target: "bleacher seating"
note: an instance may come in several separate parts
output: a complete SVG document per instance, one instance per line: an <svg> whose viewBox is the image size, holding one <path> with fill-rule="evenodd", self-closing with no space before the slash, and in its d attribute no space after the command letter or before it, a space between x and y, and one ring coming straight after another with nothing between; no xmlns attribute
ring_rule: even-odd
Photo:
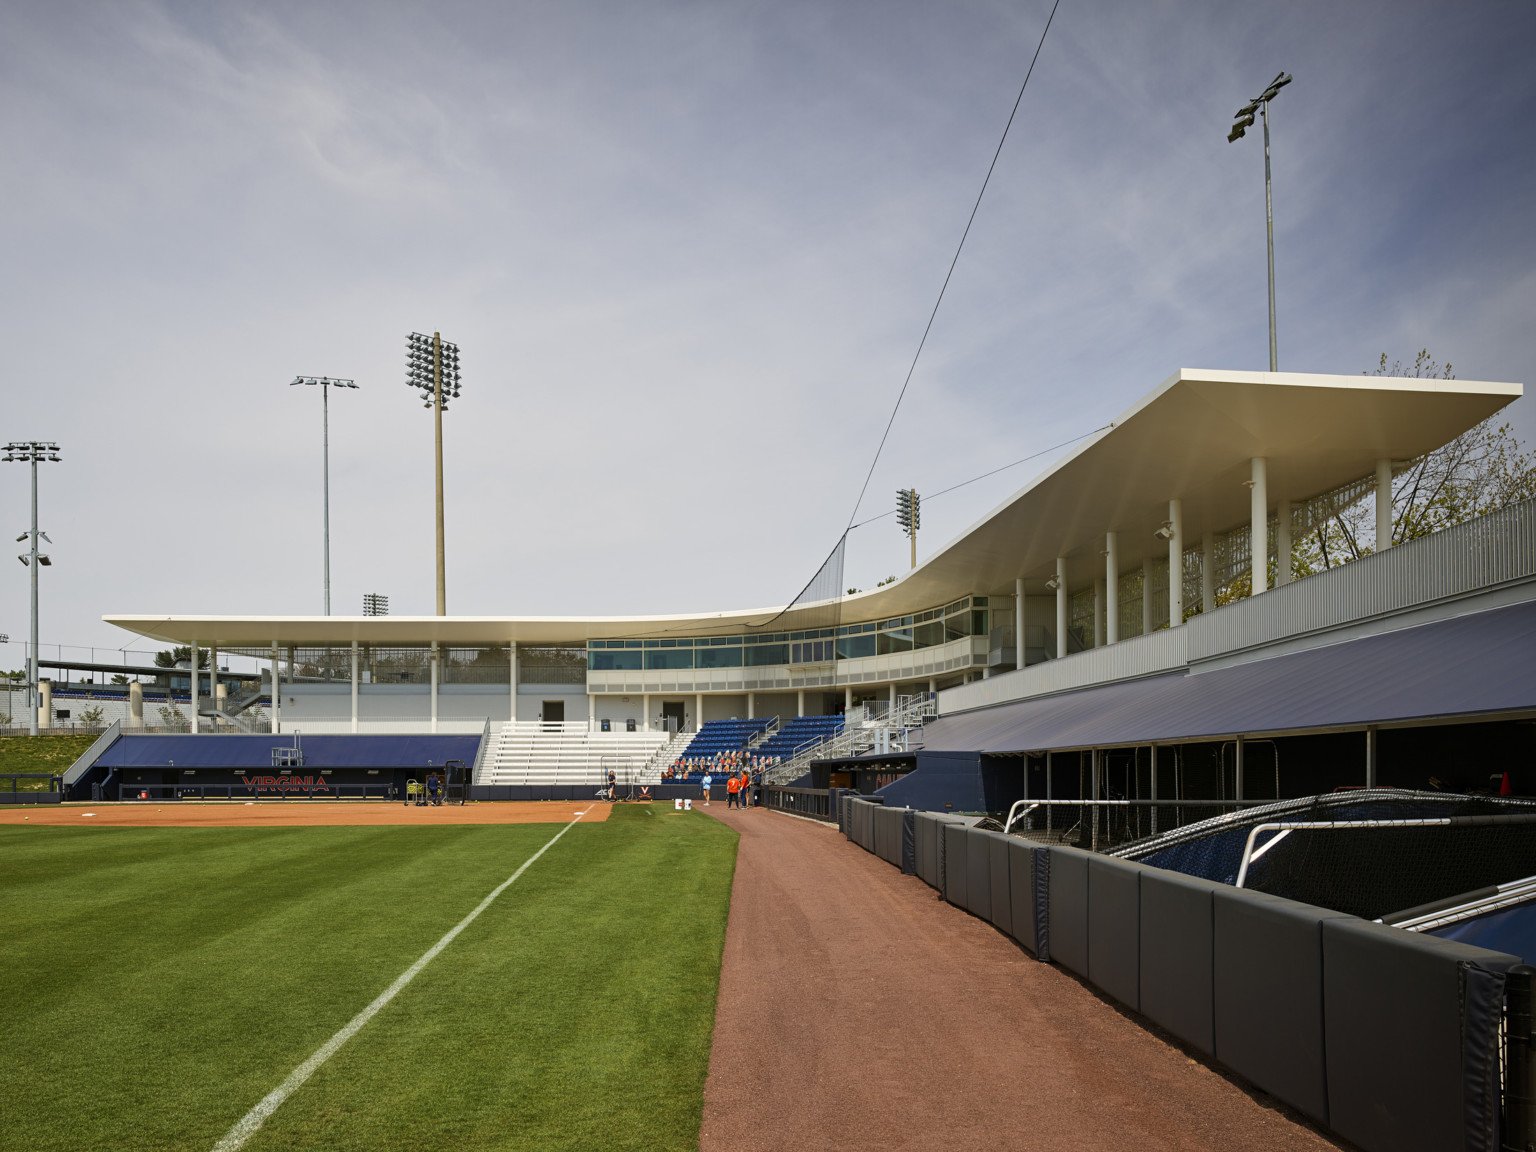
<svg viewBox="0 0 1536 1152"><path fill-rule="evenodd" d="M752 750L754 758L771 757L786 758L792 755L798 747L816 739L826 739L842 731L844 721L841 715L805 716L786 719L778 730Z"/></svg>
<svg viewBox="0 0 1536 1152"><path fill-rule="evenodd" d="M502 724L494 735L494 742L486 757L477 783L493 785L551 785L602 784L610 767L621 777L637 782L653 782L659 778L660 765L655 757L671 742L667 732L603 732L590 730L586 722L548 723L534 720Z"/></svg>
<svg viewBox="0 0 1536 1152"><path fill-rule="evenodd" d="M722 753L738 752L746 748L751 739L764 731L770 722L768 718L707 721L677 758L687 763L710 760Z"/></svg>

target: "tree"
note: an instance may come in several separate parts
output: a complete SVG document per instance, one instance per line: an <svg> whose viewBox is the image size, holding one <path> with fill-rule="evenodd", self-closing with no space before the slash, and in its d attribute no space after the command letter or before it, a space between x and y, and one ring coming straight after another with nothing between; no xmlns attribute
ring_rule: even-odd
<svg viewBox="0 0 1536 1152"><path fill-rule="evenodd" d="M191 646L177 646L170 650L157 652L154 658L155 666L163 668L174 668L179 661L191 660ZM200 670L209 667L210 661L210 650L206 648L199 648L197 666Z"/></svg>
<svg viewBox="0 0 1536 1152"><path fill-rule="evenodd" d="M1536 495L1536 452L1526 451L1508 423L1495 423L1498 417L1491 417L1440 448L1409 462L1393 481L1392 516L1392 543L1399 544L1487 514ZM1374 492L1334 515L1296 544L1293 554L1293 575L1299 577L1343 564L1374 552ZM1410 368L1395 360L1389 368L1387 354L1382 354L1374 375L1431 379L1455 379L1451 363L1439 364L1426 349L1419 352Z"/></svg>
<svg viewBox="0 0 1536 1152"><path fill-rule="evenodd" d="M91 706L80 711L78 719L81 724L88 726L99 726L104 723L105 713L103 708L99 706Z"/></svg>

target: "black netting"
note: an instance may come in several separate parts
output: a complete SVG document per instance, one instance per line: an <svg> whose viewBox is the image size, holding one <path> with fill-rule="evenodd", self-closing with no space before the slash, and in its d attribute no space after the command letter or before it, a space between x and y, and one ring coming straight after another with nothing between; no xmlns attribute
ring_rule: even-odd
<svg viewBox="0 0 1536 1152"><path fill-rule="evenodd" d="M1270 830L1258 834L1244 887L1372 919L1423 904L1536 874L1536 823L1515 821L1536 815L1536 801L1389 790L1326 795L1262 806L1192 825L1121 848L1116 855L1223 883L1235 883L1250 830L1259 824L1450 819L1453 823L1415 826Z"/></svg>

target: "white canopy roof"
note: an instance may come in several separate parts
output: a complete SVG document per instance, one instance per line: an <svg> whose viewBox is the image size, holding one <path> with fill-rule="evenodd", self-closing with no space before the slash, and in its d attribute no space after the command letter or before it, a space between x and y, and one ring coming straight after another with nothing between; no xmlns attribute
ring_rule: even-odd
<svg viewBox="0 0 1536 1152"><path fill-rule="evenodd" d="M1020 575L1030 593L1041 593L1058 555L1069 557L1069 581L1091 579L1099 570L1106 531L1118 531L1120 565L1130 570L1147 555L1166 556L1167 545L1153 534L1167 518L1168 500L1181 499L1186 542L1248 522L1250 459L1266 457L1270 503L1305 500L1373 472L1379 459L1404 461L1434 450L1521 396L1521 384L1391 377L1209 371L1183 369L895 583L844 599L841 618L851 622L899 616L943 604L966 594L1012 593ZM108 615L106 621L160 642L244 647L430 643L467 646L490 643L577 644L596 638L730 633L767 622L782 609L766 608L667 616L323 617ZM825 613L798 607L775 624L775 630L814 626Z"/></svg>

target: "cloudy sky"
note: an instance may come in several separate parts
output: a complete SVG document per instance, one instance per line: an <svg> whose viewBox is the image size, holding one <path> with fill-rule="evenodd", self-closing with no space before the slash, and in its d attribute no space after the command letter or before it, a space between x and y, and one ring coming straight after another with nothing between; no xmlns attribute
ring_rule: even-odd
<svg viewBox="0 0 1536 1152"><path fill-rule="evenodd" d="M808 579L843 528L1041 30L1049 2L851 3L83 3L19 0L0 9L2 299L7 353L3 435L58 440L65 462L44 466L41 521L55 542L42 596L44 642L115 647L128 639L99 621L108 612L318 613L321 609L320 396L287 383L296 373L354 376L362 390L334 396L331 429L334 611L357 612L363 592L388 593L396 614L433 611L431 418L402 382L404 335L437 329L463 347L464 397L446 416L450 612L531 614L655 612L783 603ZM1263 369L1267 354L1261 141L1225 142L1232 112L1284 68L1297 77L1274 106L1280 367L1350 374L1427 347L1465 378L1536 381L1535 8L1517 3L1227 3L1064 0L867 498L866 513L884 511L901 485L931 492L1100 426L1179 367ZM1029 478L1033 463L924 505L923 551L936 547ZM865 586L903 567L906 546L889 518L852 534L847 582ZM14 562L0 588L1 662L19 666L27 612L26 569ZM27 470L0 468L0 499L16 533L27 525ZM1536 439L1536 400L1511 409L1520 434Z"/></svg>

